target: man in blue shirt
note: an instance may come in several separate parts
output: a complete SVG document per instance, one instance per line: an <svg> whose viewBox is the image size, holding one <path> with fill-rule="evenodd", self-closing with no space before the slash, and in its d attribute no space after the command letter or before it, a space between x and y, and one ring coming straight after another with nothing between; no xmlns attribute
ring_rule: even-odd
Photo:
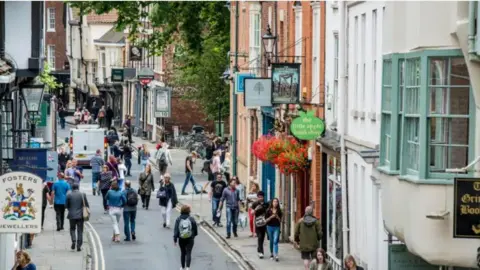
<svg viewBox="0 0 480 270"><path fill-rule="evenodd" d="M100 149L98 149L95 156L90 160L90 165L92 169L92 190L94 197L96 194L96 188L97 190L96 184L100 179L100 174L102 170L103 165L105 165L105 162L102 156L102 153Z"/></svg>
<svg viewBox="0 0 480 270"><path fill-rule="evenodd" d="M70 185L64 180L65 176L63 173L58 173L58 181L55 182L52 187L52 196L54 204L54 209L56 213L56 217L57 231L63 230L64 228L65 207L66 201L67 192L71 189Z"/></svg>

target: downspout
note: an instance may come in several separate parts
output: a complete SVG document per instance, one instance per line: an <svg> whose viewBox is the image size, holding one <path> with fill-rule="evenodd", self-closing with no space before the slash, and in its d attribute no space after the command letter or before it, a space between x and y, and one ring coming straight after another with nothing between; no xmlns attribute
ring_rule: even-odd
<svg viewBox="0 0 480 270"><path fill-rule="evenodd" d="M235 92L235 88L232 89L233 101L233 114L232 121L233 119L232 140L232 156L233 158L232 175L235 176L237 175L237 126L238 108L237 95ZM234 65L233 74L238 71L238 51L239 43L238 39L239 29L239 6L240 2L238 0L235 5L235 50ZM239 82L234 82L234 88L235 84Z"/></svg>
<svg viewBox="0 0 480 270"><path fill-rule="evenodd" d="M86 66L85 67L85 83L87 86L88 88L88 67L84 59L83 52L83 19L84 15L83 14L83 10L81 10L80 15L79 27L80 45L80 57L82 65ZM87 100L83 102L88 106L88 99L90 92L88 89Z"/></svg>
<svg viewBox="0 0 480 270"><path fill-rule="evenodd" d="M347 125L346 117L347 117L347 93L346 89L347 85L346 68L346 41L347 36L346 31L347 31L346 24L347 17L346 16L346 3L342 1L339 4L340 23L339 32L339 39L340 43L339 52L339 94L341 105L339 120L340 139L341 151L340 155L341 159L341 183L342 205L342 224L343 256L349 253L349 245L348 247L349 239L348 216L347 196L348 194L347 179L347 164L345 144L345 136Z"/></svg>

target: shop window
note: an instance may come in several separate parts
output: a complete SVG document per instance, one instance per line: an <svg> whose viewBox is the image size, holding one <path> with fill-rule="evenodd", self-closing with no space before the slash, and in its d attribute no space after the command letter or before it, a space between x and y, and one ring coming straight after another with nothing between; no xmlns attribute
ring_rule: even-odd
<svg viewBox="0 0 480 270"><path fill-rule="evenodd" d="M328 176L328 198L327 207L328 211L327 242L327 251L330 257L333 257L341 260L343 257L343 239L342 210L341 175L341 165L340 160L332 156L328 156L328 168L327 172Z"/></svg>
<svg viewBox="0 0 480 270"><path fill-rule="evenodd" d="M429 113L428 117L429 147L429 165L430 173L439 173L443 172L448 168L458 168L463 167L468 164L469 136L470 82L468 71L463 57L461 58L430 58L429 61Z"/></svg>

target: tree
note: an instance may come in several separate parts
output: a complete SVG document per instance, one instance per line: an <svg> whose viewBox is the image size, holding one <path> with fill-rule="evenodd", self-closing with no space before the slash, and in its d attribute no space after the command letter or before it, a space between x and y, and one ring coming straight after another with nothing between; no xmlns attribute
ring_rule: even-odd
<svg viewBox="0 0 480 270"><path fill-rule="evenodd" d="M40 82L42 82L45 86L46 93L47 92L49 92L58 88L62 87L62 84L57 82L56 78L55 77L51 75L51 70L50 65L46 62L45 61L44 67L38 78Z"/></svg>
<svg viewBox="0 0 480 270"><path fill-rule="evenodd" d="M171 46L176 47L172 65L173 70L165 71L172 74L172 79L166 82L175 89L173 90L185 93L184 97L198 101L209 119L217 119L219 105L223 107L222 115L227 116L229 111L229 89L222 81L220 77L228 64L227 53L229 49L230 37L230 14L224 2L213 2L187 1L181 2L105 1L70 2L71 7L78 8L81 14L88 14L93 12L97 14L107 13L116 10L118 17L116 25L117 30L121 31L128 29L130 41L147 49L151 54L160 55L165 54ZM143 28L143 20L147 16L155 30L145 39L139 37L145 36L146 32Z"/></svg>

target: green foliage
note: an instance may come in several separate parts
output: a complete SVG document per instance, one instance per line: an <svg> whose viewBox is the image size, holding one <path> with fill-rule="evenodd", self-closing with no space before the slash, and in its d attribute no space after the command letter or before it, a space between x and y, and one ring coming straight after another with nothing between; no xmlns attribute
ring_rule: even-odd
<svg viewBox="0 0 480 270"><path fill-rule="evenodd" d="M156 2L138 1L72 1L69 5L79 9L81 14L88 14L92 12L101 14L116 10L118 17L116 25L117 30L122 31L128 28L130 41L147 49L150 54L160 55L166 53L169 46L174 45L175 49L172 65L172 80L165 82L178 91L185 92L184 97L190 99L198 101L210 119L216 119L218 114L218 105L222 106L222 115L226 117L229 111L229 89L220 78L228 64L227 54L229 50L230 40L230 12L226 7L224 1L212 1L208 2L194 1L171 2L163 1ZM142 19L147 17L155 29L148 39L141 38L145 32Z"/></svg>
<svg viewBox="0 0 480 270"><path fill-rule="evenodd" d="M54 90L58 88L62 87L62 84L57 82L56 78L55 77L51 75L51 68L47 61L46 63L45 61L44 67L40 75L39 76L39 81L43 83L45 86L45 92L50 92L48 91Z"/></svg>

